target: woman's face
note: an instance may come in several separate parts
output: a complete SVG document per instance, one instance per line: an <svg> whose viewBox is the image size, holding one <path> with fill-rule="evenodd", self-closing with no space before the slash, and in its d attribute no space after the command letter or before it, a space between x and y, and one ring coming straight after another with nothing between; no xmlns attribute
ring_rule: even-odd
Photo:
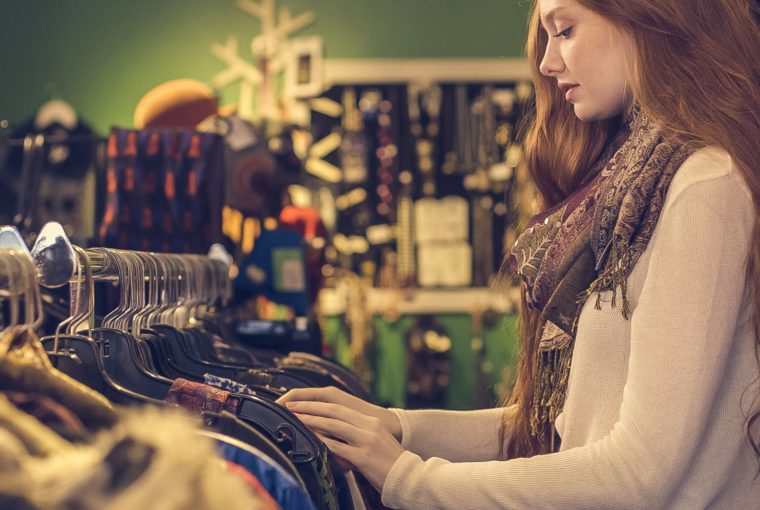
<svg viewBox="0 0 760 510"><path fill-rule="evenodd" d="M543 28L548 34L548 43L540 67L541 74L557 80L557 84L565 94L565 99L573 104L576 116L583 121L601 120L616 116L629 107L633 100L630 84L630 69L634 55L634 46L631 36L600 16L571 0L539 0L538 4Z"/></svg>

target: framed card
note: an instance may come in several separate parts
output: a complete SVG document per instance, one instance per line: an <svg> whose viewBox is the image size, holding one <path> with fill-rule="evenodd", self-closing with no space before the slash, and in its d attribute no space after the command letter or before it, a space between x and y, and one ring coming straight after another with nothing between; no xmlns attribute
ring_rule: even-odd
<svg viewBox="0 0 760 510"><path fill-rule="evenodd" d="M313 36L314 37L299 38L291 41L286 63L285 84L286 95L296 98L318 97L323 91L323 43L321 37Z"/></svg>

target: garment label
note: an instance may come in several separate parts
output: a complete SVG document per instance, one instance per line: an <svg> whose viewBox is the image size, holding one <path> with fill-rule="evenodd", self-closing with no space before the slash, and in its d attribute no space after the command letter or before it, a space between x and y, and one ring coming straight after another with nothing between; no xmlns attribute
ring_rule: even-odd
<svg viewBox="0 0 760 510"><path fill-rule="evenodd" d="M295 248L281 248L273 250L274 284L275 290L279 292L304 292L306 287L305 280L305 268L303 254L302 250Z"/></svg>

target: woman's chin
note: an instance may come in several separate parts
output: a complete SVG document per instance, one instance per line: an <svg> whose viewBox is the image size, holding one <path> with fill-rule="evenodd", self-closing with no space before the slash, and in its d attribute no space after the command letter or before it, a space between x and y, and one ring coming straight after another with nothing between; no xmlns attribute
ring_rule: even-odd
<svg viewBox="0 0 760 510"><path fill-rule="evenodd" d="M609 111L604 109L594 108L581 102L573 104L575 114L578 119L584 122L588 122L604 120L612 118L618 115L621 112Z"/></svg>

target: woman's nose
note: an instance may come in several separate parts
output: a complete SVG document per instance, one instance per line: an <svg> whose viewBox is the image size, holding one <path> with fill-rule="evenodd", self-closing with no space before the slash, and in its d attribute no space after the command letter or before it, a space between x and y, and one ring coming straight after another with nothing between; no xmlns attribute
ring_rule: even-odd
<svg viewBox="0 0 760 510"><path fill-rule="evenodd" d="M539 67L540 72L547 77L553 77L564 70L564 63L555 44L549 41L546 47L544 55Z"/></svg>

